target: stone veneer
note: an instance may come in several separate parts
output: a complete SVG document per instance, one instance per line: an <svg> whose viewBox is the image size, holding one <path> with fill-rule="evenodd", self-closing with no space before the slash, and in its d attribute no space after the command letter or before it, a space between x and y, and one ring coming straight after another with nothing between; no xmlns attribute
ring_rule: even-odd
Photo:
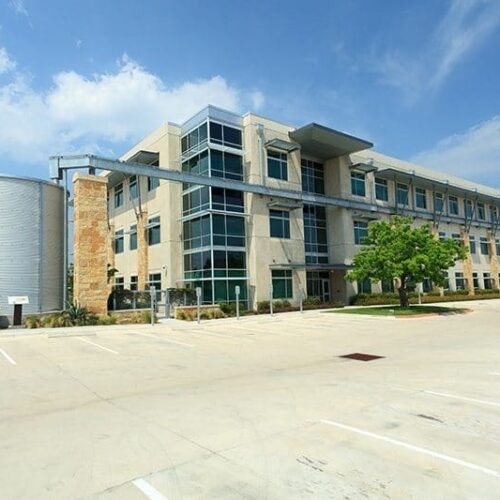
<svg viewBox="0 0 500 500"><path fill-rule="evenodd" d="M107 178L97 176L78 173L73 177L74 191L74 301L94 314L107 314L108 287L107 276L108 252L108 226L107 203Z"/></svg>
<svg viewBox="0 0 500 500"><path fill-rule="evenodd" d="M494 289L500 289L500 285L499 274L500 270L499 261L500 256L497 255L496 246L496 240L495 236L492 231L489 231L488 234L489 252L490 258L490 270Z"/></svg>

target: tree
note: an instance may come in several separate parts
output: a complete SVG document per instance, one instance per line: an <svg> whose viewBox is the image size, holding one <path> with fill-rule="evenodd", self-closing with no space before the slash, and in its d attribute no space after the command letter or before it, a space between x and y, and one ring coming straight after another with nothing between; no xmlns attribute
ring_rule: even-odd
<svg viewBox="0 0 500 500"><path fill-rule="evenodd" d="M396 280L401 307L408 307L408 283L422 283L426 277L434 283L439 286L443 286L445 281L445 271L454 265L457 260L463 260L466 256L467 252L463 245L452 239L438 240L431 234L429 224L418 227L412 227L412 217L395 216L389 221L380 221L372 222L368 227L368 236L363 242L363 248L353 257L353 269L346 275L349 281L359 281L368 279L373 282L384 280Z"/></svg>

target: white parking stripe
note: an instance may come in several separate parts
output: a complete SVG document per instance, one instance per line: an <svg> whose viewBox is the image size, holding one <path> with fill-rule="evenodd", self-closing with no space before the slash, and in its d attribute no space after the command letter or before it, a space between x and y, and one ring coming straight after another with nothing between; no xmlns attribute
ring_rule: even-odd
<svg viewBox="0 0 500 500"><path fill-rule="evenodd" d="M150 484L143 479L139 479L131 481L145 496L151 500L167 500L167 498L163 495Z"/></svg>
<svg viewBox="0 0 500 500"><path fill-rule="evenodd" d="M119 354L118 352L103 346L83 338L78 338L78 340L79 340L92 345L103 350L110 352L114 354Z"/></svg>
<svg viewBox="0 0 500 500"><path fill-rule="evenodd" d="M472 398L455 395L446 393L442 393L433 391L424 390L423 392L427 394L455 399L482 404L493 406L500 407L500 403L491 401L480 400Z"/></svg>
<svg viewBox="0 0 500 500"><path fill-rule="evenodd" d="M4 356L7 361L13 365L15 365L17 364L13 359L7 352L2 349L0 349L0 353Z"/></svg>
<svg viewBox="0 0 500 500"><path fill-rule="evenodd" d="M500 376L500 372L490 372L491 375Z"/></svg>
<svg viewBox="0 0 500 500"><path fill-rule="evenodd" d="M156 335L145 333L134 332L135 335L139 335L148 337L153 338L157 340L164 341L164 342L176 344L188 347L195 347L191 344L190 344L161 337L156 336Z"/></svg>
<svg viewBox="0 0 500 500"><path fill-rule="evenodd" d="M321 420L322 423L333 426L368 437L382 441L414 451L423 454L458 465L492 476L496 478L500 478L500 472L495 470L483 467L469 462L436 452L432 450L413 445L405 442L394 439L340 423L329 420Z"/></svg>

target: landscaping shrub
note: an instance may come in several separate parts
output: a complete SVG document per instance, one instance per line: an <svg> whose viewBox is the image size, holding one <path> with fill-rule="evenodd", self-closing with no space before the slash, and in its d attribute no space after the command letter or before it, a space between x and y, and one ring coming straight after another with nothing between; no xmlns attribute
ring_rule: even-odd
<svg viewBox="0 0 500 500"><path fill-rule="evenodd" d="M321 304L321 300L320 297L316 296L309 296L311 297L306 297L303 301L303 305L306 306L314 306L319 305Z"/></svg>
<svg viewBox="0 0 500 500"><path fill-rule="evenodd" d="M270 312L270 301L268 300L264 300L266 301L261 301L257 303L257 312L260 313L266 313Z"/></svg>

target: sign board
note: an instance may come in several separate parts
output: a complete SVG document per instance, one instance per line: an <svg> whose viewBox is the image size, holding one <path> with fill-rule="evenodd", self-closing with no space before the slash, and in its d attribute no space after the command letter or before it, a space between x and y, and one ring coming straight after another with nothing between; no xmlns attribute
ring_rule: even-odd
<svg viewBox="0 0 500 500"><path fill-rule="evenodd" d="M240 294L240 286L236 285L238 286L235 286L235 293L238 297Z"/></svg>
<svg viewBox="0 0 500 500"><path fill-rule="evenodd" d="M8 296L8 304L11 305L16 305L29 304L29 297L27 296Z"/></svg>
<svg viewBox="0 0 500 500"><path fill-rule="evenodd" d="M201 297L202 290L201 287L196 287L196 295L198 298Z"/></svg>

